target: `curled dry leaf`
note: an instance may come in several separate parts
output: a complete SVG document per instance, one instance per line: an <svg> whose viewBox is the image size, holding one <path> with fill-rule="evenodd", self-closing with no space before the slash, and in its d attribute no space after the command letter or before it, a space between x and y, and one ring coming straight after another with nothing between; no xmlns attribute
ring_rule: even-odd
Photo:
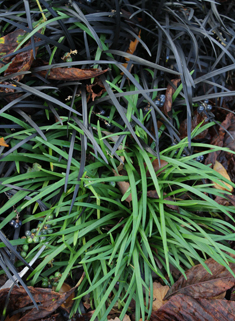
<svg viewBox="0 0 235 321"><path fill-rule="evenodd" d="M136 49L139 42L138 38L134 38L136 39L134 41L130 41L130 43L129 47L127 51L127 53L132 54L134 53ZM129 63L123 63L123 66L126 68L128 64ZM130 59L126 57L125 56L125 60L128 62ZM138 36L140 39L141 31L140 29Z"/></svg>
<svg viewBox="0 0 235 321"><path fill-rule="evenodd" d="M221 265L211 258L205 261L212 274L208 273L203 266L199 264L186 271L187 281L183 275L179 279L170 289L164 299L168 299L172 296L180 293L186 295L190 296L196 299L203 298L212 298L217 296L231 288L235 285L235 278L231 274L225 267ZM229 266L232 271L235 272L235 263L230 263ZM230 255L233 257L235 255Z"/></svg>
<svg viewBox="0 0 235 321"><path fill-rule="evenodd" d="M75 295L74 296L74 292L72 292L72 293L64 302L61 306L62 308L69 309L71 308L74 302L73 299ZM59 293L64 293L68 292L71 288L71 286L66 283L63 283L62 287L60 288Z"/></svg>
<svg viewBox="0 0 235 321"><path fill-rule="evenodd" d="M168 301L164 301L164 298L167 293L169 289L169 286L164 286L157 282L154 282L153 285L153 311L156 311L163 305Z"/></svg>
<svg viewBox="0 0 235 321"><path fill-rule="evenodd" d="M8 143L7 145L3 137L1 137L0 140L0 146L9 147Z"/></svg>
<svg viewBox="0 0 235 321"><path fill-rule="evenodd" d="M33 49L20 53L15 56L5 72L4 71L4 76L19 72L26 71L30 70L32 64L34 60ZM38 46L36 44L41 40L38 38L34 37L35 45L35 49L37 55ZM19 75L14 77L14 80L19 81L24 78L24 75ZM26 46L30 45L31 43L31 39L27 44Z"/></svg>
<svg viewBox="0 0 235 321"><path fill-rule="evenodd" d="M164 305L156 312L153 312L150 318L150 321L167 321L165 320L174 321L179 321L190 320L194 321L198 320L205 321L222 321L220 320L232 321L234 320L235 310L235 302L226 300L212 300L200 299L196 300L189 296L183 294L179 294L174 296Z"/></svg>
<svg viewBox="0 0 235 321"><path fill-rule="evenodd" d="M62 305L65 300L74 292L77 287L76 286L64 294L62 294L55 292L50 289L28 287L30 291L36 302L40 302L42 304L38 306L38 311L34 306L31 310L18 320L21 321L30 321L37 320L41 318L45 318L45 317L53 312ZM10 311L15 311L19 309L23 308L30 304L31 304L31 300L26 292L23 287L14 287L11 293L9 303L7 308L7 312ZM0 290L0 314L2 314L2 310L4 306L9 290L8 288Z"/></svg>
<svg viewBox="0 0 235 321"><path fill-rule="evenodd" d="M213 169L224 177L230 181L231 181L231 180L227 172L223 166L222 164L217 161L215 161L215 165L214 165ZM227 183L226 182L222 182L228 187L226 189L225 187L218 184L219 183L214 183L215 188L218 189L222 190L226 190L230 192L234 191L233 190L233 187Z"/></svg>
<svg viewBox="0 0 235 321"><path fill-rule="evenodd" d="M118 181L117 184L122 194L123 195L124 195L130 186L130 183L128 182L122 181ZM132 200L132 194L131 194L124 200L127 201L130 205L130 203ZM113 172L115 176L123 176L119 174L118 174L113 168Z"/></svg>
<svg viewBox="0 0 235 321"><path fill-rule="evenodd" d="M96 78L93 84L89 85L87 83L86 88L87 92L91 94L92 100L93 101L94 101L96 97L100 97L105 91L106 93L106 90L103 84L100 80L99 78ZM90 98L90 95L89 96Z"/></svg>
<svg viewBox="0 0 235 321"><path fill-rule="evenodd" d="M70 81L83 80L87 79L94 78L103 74L109 70L109 69L102 70L98 69L88 69L68 68L54 68L49 71L51 72L47 74L48 71L46 70L39 71L38 74L49 79L59 80Z"/></svg>
<svg viewBox="0 0 235 321"><path fill-rule="evenodd" d="M175 89L169 84L168 84L165 96L165 101L163 109L166 116L168 116L168 112L170 112L172 108L172 97L175 92ZM182 80L180 79L174 79L170 81L177 87L179 82Z"/></svg>
<svg viewBox="0 0 235 321"><path fill-rule="evenodd" d="M16 29L16 30L10 33L9 33L3 37L0 38L0 57L2 57L8 54L13 53L16 48L22 40L22 35L23 37L26 33L27 32L21 29ZM5 58L4 57L3 62L9 62L12 58L12 56L9 57Z"/></svg>

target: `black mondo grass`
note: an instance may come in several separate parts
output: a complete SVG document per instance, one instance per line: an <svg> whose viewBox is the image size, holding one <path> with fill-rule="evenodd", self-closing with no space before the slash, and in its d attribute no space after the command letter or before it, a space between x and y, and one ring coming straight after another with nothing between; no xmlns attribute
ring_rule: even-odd
<svg viewBox="0 0 235 321"><path fill-rule="evenodd" d="M209 139L197 140L197 135L210 128L215 135L228 112L234 113L234 69L235 63L234 46L235 4L226 5L227 1L120 1L72 1L25 0L17 1L0 1L1 32L0 83L0 136L5 143L0 148L0 237L1 241L0 256L1 274L5 273L12 281L16 279L27 289L26 283L40 287L44 278L59 271L62 275L56 286L57 292L65 281L75 285L84 273L85 277L77 289L71 315L85 311L83 300L87 294L95 310L91 319L106 320L111 309L118 304L120 320L130 311L130 301L135 299L135 320L150 318L151 312L149 292L155 279L171 286L175 282L172 266L183 274L194 264L200 263L208 270L204 262L209 256L230 270L229 263L235 261L228 253L235 254L234 248L230 246L234 236L234 206L223 206L215 201L216 197L230 197L229 192L215 189L213 183L235 185L203 163L207 154L223 150L235 154L232 150L211 145ZM24 57L27 63L8 74L13 57ZM206 100L203 122L192 127L192 120ZM165 112L168 102L167 91L170 85L174 88L170 111ZM72 78L72 72L91 71L90 78ZM18 273L24 265L32 270L26 279ZM23 30L18 38L9 41L8 36L16 30ZM185 120L187 136L182 138L180 126ZM162 171L155 168L156 161L166 163ZM96 78L95 70L106 71ZM136 42L135 50L131 52L130 43ZM28 264L35 257L34 269ZM19 221L23 224L15 229L14 224ZM64 80L65 73L71 77ZM173 85L178 78L178 86Z"/></svg>

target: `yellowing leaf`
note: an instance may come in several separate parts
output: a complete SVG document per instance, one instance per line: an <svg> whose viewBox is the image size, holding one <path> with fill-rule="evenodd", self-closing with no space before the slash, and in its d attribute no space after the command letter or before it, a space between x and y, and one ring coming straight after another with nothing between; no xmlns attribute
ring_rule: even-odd
<svg viewBox="0 0 235 321"><path fill-rule="evenodd" d="M222 164L217 161L216 160L213 168L213 169L220 174L225 178L229 180L230 182L231 180L226 170L223 166ZM223 185L222 187L221 185L214 182L214 185L216 189L225 190L230 191L228 192L232 192L233 191L233 187L227 183L220 181L228 187L226 189Z"/></svg>
<svg viewBox="0 0 235 321"><path fill-rule="evenodd" d="M9 147L8 143L7 145L3 137L1 137L0 140L0 146L2 146Z"/></svg>
<svg viewBox="0 0 235 321"><path fill-rule="evenodd" d="M157 282L154 282L153 285L153 311L156 311L163 305L167 302L163 300L169 289L169 286L164 286Z"/></svg>

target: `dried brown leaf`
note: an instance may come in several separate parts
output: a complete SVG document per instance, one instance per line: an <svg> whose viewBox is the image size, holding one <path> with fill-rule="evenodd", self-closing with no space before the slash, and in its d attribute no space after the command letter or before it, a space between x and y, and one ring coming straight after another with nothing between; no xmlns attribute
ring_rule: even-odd
<svg viewBox="0 0 235 321"><path fill-rule="evenodd" d="M192 297L180 294L174 296L164 305L156 312L153 312L151 316L150 321L184 321L188 320L197 321L234 321L235 309L235 302L226 300L212 300L200 299L196 300Z"/></svg>
<svg viewBox="0 0 235 321"><path fill-rule="evenodd" d="M16 29L16 30L10 33L9 33L3 37L0 38L0 58L8 54L13 53L16 48L22 40L22 36L24 36L26 32L27 31L25 31L21 29ZM3 59L4 62L9 62L12 58L12 56Z"/></svg>
<svg viewBox="0 0 235 321"><path fill-rule="evenodd" d="M92 96L92 101L94 101L96 97L100 97L105 91L106 93L106 90L103 84L100 80L99 78L96 78L94 83L90 85L86 85L86 88L87 92L91 94Z"/></svg>
<svg viewBox="0 0 235 321"><path fill-rule="evenodd" d="M213 168L213 169L220 174L225 178L229 180L230 182L231 180L227 172L223 166L222 164L217 161L216 160ZM233 191L233 187L227 183L226 182L222 182L228 187L226 189L225 187L218 184L219 183L214 183L214 185L216 189L225 190L232 192Z"/></svg>
<svg viewBox="0 0 235 321"><path fill-rule="evenodd" d="M36 302L41 303L38 311L35 307L18 320L21 321L32 321L40 319L45 317L50 314L63 304L66 299L74 292L77 286L66 292L66 293L62 294L55 292L50 289L28 287L30 291ZM6 311L15 311L33 303L23 287L15 287L12 291L10 296L10 300ZM9 289L2 289L0 292L0 312L2 312Z"/></svg>
<svg viewBox="0 0 235 321"><path fill-rule="evenodd" d="M52 69L51 69L49 74L47 74L47 70L45 70L38 72L38 74L49 79L59 80L70 81L83 80L87 79L94 78L103 74L109 70L109 69L102 70L93 68L89 69L68 68L54 68Z"/></svg>
<svg viewBox="0 0 235 321"><path fill-rule="evenodd" d="M170 112L172 108L172 97L175 92L175 89L169 84L168 84L165 96L165 101L163 109L165 115L168 116L168 112ZM182 80L180 79L174 79L170 81L177 87L179 82Z"/></svg>
<svg viewBox="0 0 235 321"><path fill-rule="evenodd" d="M235 280L229 271L225 267L221 265L211 258L207 260L206 259L205 263L213 274L208 273L203 266L199 264L186 271L187 281L183 275L179 279L170 289L164 299L168 299L172 296L180 293L186 295L190 296L196 299L201 298L205 298L214 297L222 293L230 288L235 285ZM235 263L230 263L229 266L234 273L235 271Z"/></svg>
<svg viewBox="0 0 235 321"><path fill-rule="evenodd" d="M153 311L156 311L163 305L168 301L164 301L164 298L167 293L169 289L169 286L164 286L157 282L154 282L153 285Z"/></svg>

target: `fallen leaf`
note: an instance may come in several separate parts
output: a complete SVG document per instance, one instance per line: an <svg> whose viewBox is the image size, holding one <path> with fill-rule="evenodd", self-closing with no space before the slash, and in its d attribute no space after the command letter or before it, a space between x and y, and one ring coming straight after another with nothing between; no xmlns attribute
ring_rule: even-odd
<svg viewBox="0 0 235 321"><path fill-rule="evenodd" d="M205 261L212 274L208 273L204 267L200 264L197 265L186 271L186 275L187 279L182 275L178 280L170 289L164 299L168 299L172 296L180 293L186 295L190 296L196 299L201 298L209 298L217 296L231 288L235 285L235 278L231 274L225 267L221 265L211 258ZM235 272L235 263L230 263L229 266L232 271ZM234 257L233 255L230 256Z"/></svg>
<svg viewBox="0 0 235 321"><path fill-rule="evenodd" d="M39 288L29 287L28 288L34 298L36 302L42 303L38 306L39 310L33 307L32 309L21 318L17 321L31 321L40 319L45 317L53 312L62 305L65 300L74 292L77 287L77 285L69 291L63 294L55 292L50 289ZM10 299L7 308L7 313L10 311L15 311L19 309L23 308L32 303L30 298L26 292L23 287L19 287L19 288L15 286L11 292ZM2 310L4 306L7 296L9 292L9 289L2 289L0 292L0 313L2 316Z"/></svg>
<svg viewBox="0 0 235 321"><path fill-rule="evenodd" d="M83 80L87 79L94 78L103 74L109 70L109 69L102 70L93 68L89 69L68 68L54 68L50 70L49 74L47 70L44 70L37 72L40 75L49 79L60 80L68 81Z"/></svg>
<svg viewBox="0 0 235 321"><path fill-rule="evenodd" d="M226 294L226 291L214 297L210 297L206 299L211 300L214 299L212 300L219 299L224 299Z"/></svg>
<svg viewBox="0 0 235 321"><path fill-rule="evenodd" d="M153 285L153 311L156 311L163 305L168 301L164 301L164 298L167 293L169 289L169 286L164 286L157 282L154 282Z"/></svg>
<svg viewBox="0 0 235 321"><path fill-rule="evenodd" d="M172 97L175 92L175 89L169 84L168 83L167 89L165 95L165 101L163 109L165 115L168 116L168 112L170 112L172 108ZM180 79L174 79L170 81L177 87L179 82L182 80Z"/></svg>
<svg viewBox="0 0 235 321"><path fill-rule="evenodd" d="M92 96L92 101L94 101L96 97L100 97L105 91L106 93L106 90L103 84L100 80L99 78L96 78L94 83L90 85L86 85L86 88L87 92L91 94Z"/></svg>
<svg viewBox="0 0 235 321"><path fill-rule="evenodd" d="M169 163L163 160L160 160L160 165L158 159L155 159L152 163L155 173L156 172L160 169L168 164ZM149 177L151 176L149 170L146 172L146 176ZM158 177L165 169L164 170L159 172L157 175ZM146 167L146 165L144 162L144 166Z"/></svg>
<svg viewBox="0 0 235 321"><path fill-rule="evenodd" d="M226 170L225 169L222 164L217 161L216 160L213 168L213 169L220 174L225 178L229 180L230 182L231 180ZM230 192L234 191L232 186L225 182L222 183L228 187L226 188L223 186L219 185L219 184L214 182L214 187L217 189L222 190L226 190ZM220 181L222 182L221 179Z"/></svg>
<svg viewBox="0 0 235 321"><path fill-rule="evenodd" d="M123 195L124 195L130 186L130 183L128 182L122 181L118 181L117 184L122 194ZM130 203L132 200L132 194L131 194L124 200L127 201L130 205ZM113 168L113 172L115 176L121 176L123 175L119 175Z"/></svg>
<svg viewBox="0 0 235 321"><path fill-rule="evenodd" d="M32 64L34 60L33 49L32 49L17 54L13 59L8 67L4 73L4 76L10 75L14 73L31 70L30 69ZM35 37L34 36L35 47L36 55L39 47L35 44L40 41L40 39ZM24 77L24 73L23 75L19 75L14 77L13 79L17 81L19 81L23 79ZM25 45L27 46L31 44L31 40Z"/></svg>
<svg viewBox="0 0 235 321"><path fill-rule="evenodd" d="M9 147L8 143L7 145L3 137L1 137L0 140L0 146Z"/></svg>
<svg viewBox="0 0 235 321"><path fill-rule="evenodd" d="M22 35L23 37L26 33L27 32L21 29L16 29L16 30L10 33L9 33L3 37L0 38L0 57L4 56L8 54L13 53L16 48L22 40ZM4 57L3 62L9 62L12 58L12 56L9 57L5 58Z"/></svg>
<svg viewBox="0 0 235 321"><path fill-rule="evenodd" d="M139 42L138 38L134 38L136 39L134 41L130 41L130 43L129 47L127 51L127 53L132 54L134 53L136 49ZM122 64L126 69L128 64L128 63L124 63ZM138 36L140 39L141 31L140 29ZM125 60L127 61L131 60L129 58L125 57ZM131 67L132 69L133 64Z"/></svg>
<svg viewBox="0 0 235 321"><path fill-rule="evenodd" d="M135 40L130 42L129 49L128 47L127 53L132 54L134 53L136 49L139 42L138 38L135 38ZM138 35L139 39L141 35L141 30L140 30ZM126 62L127 61L131 60L129 58L125 58Z"/></svg>
<svg viewBox="0 0 235 321"><path fill-rule="evenodd" d="M174 296L164 305L157 311L152 313L149 321L184 321L188 320L197 321L234 321L235 311L235 302L226 300L212 300L200 299L196 300L189 296L183 294L179 294Z"/></svg>
<svg viewBox="0 0 235 321"><path fill-rule="evenodd" d="M72 294L65 300L61 306L63 308L70 310L74 302L73 299L75 295L74 296L74 292L72 292ZM71 287L71 286L66 283L63 283L62 287L60 288L59 293L65 293L69 291L70 291Z"/></svg>

